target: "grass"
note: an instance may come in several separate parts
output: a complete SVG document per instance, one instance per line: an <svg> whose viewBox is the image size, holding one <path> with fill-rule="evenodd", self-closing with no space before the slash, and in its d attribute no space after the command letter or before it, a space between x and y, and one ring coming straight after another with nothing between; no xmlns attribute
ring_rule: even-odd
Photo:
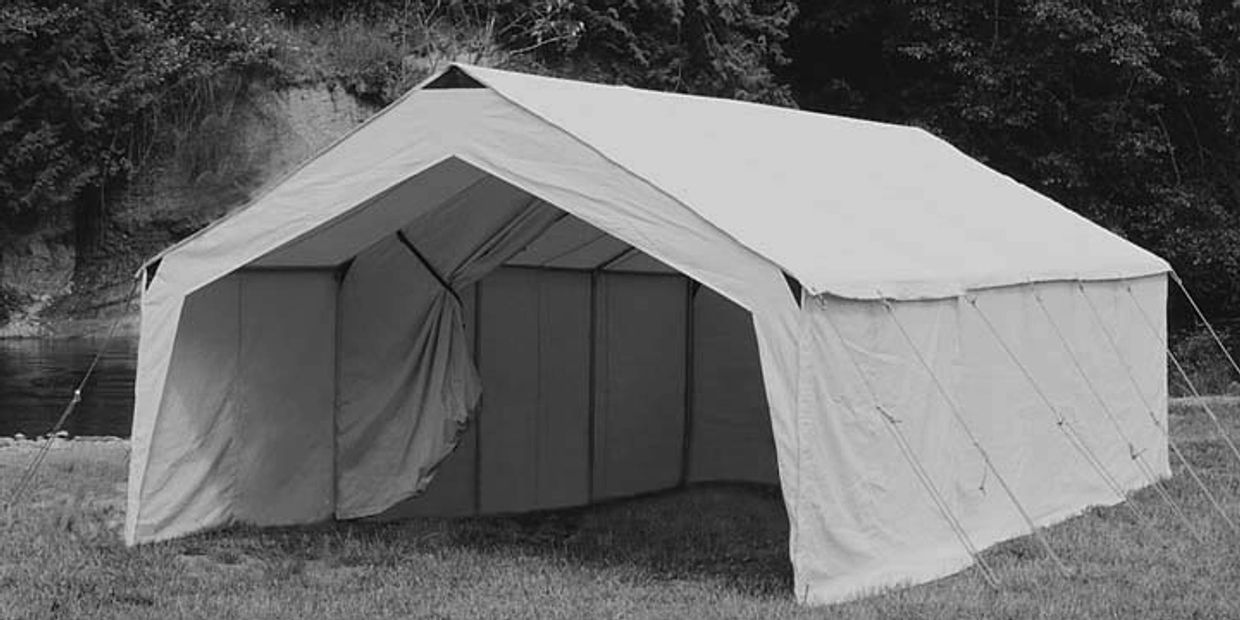
<svg viewBox="0 0 1240 620"><path fill-rule="evenodd" d="M847 604L815 609L794 605L786 549L787 524L775 489L736 485L711 486L587 508L523 516L444 520L423 519L391 524L353 523L278 529L238 528L127 550L117 538L122 516L126 450L123 443L75 443L53 450L41 471L38 488L10 513L0 534L0 618L471 618L696 617L769 618L1240 618L1240 557L1237 540L1182 471L1167 484L1207 542L1195 543L1151 489L1136 494L1134 502L1156 523L1152 534L1123 507L1095 508L1047 531L1051 543L1078 572L1073 578L1061 577L1028 536L1001 544L984 552L1004 584L998 592L987 589L973 571ZM1186 404L1172 406L1172 433L1234 519L1240 517L1240 466L1232 459L1203 413ZM13 481L34 450L0 447L0 480ZM1213 403L1232 431L1240 431L1240 403L1229 399Z"/></svg>

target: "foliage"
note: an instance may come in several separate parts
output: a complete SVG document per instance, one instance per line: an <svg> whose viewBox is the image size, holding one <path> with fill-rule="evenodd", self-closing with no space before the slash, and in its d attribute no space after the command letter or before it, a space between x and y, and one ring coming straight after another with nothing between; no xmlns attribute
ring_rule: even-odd
<svg viewBox="0 0 1240 620"><path fill-rule="evenodd" d="M561 51L573 48L582 26L568 13L573 4L567 0L541 0L537 2L510 0L461 0L454 2L415 2L411 0L379 0L341 5L333 2L285 0L271 3L276 14L288 20L288 28L311 57L304 65L311 79L324 79L341 85L347 92L374 105L386 105L449 60L496 66L510 64L514 58L545 48Z"/></svg>
<svg viewBox="0 0 1240 620"><path fill-rule="evenodd" d="M1174 397L1187 397L1193 395L1193 387L1202 395L1240 395L1240 381L1223 351L1208 330L1202 326L1195 326L1170 333L1173 354L1183 371L1183 376L1173 361L1168 363L1168 378L1169 394ZM1227 350L1231 352L1240 351L1237 326L1229 323L1214 326ZM1192 383L1191 387L1184 379L1185 374Z"/></svg>
<svg viewBox="0 0 1240 620"><path fill-rule="evenodd" d="M1240 266L1240 95L1240 4L1225 0L994 0L974 4L935 0L840 0L828 3L788 0L214 0L197 4L166 0L13 0L0 7L0 228L104 194L139 171L161 135L184 141L209 115L210 98L241 96L257 78L326 80L375 105L390 102L445 61L457 60L634 86L794 105L868 118L918 124L1101 224L1168 258L1199 295L1208 314L1227 317L1240 300L1233 276ZM1172 313L1182 324L1185 313L1178 302Z"/></svg>
<svg viewBox="0 0 1240 620"><path fill-rule="evenodd" d="M424 59L445 59L518 68L582 79L791 105L790 91L777 83L771 68L786 61L780 48L796 10L793 0L472 0L433 2L406 0L373 0L345 3L328 0L272 0L272 10L296 23L306 25L311 47L328 51L322 66L331 67L329 77L342 83L349 92L377 104L389 102L426 74Z"/></svg>
<svg viewBox="0 0 1240 620"><path fill-rule="evenodd" d="M0 8L0 193L0 222L63 208L125 183L143 164L164 135L183 137L210 115L204 100L217 91L237 92L255 78L298 76L335 81L355 95L374 104L387 104L444 60L462 60L654 87L790 104L787 90L777 85L769 67L784 60L779 47L796 8L791 0L377 0L216 0L198 4L169 0L17 0Z"/></svg>
<svg viewBox="0 0 1240 620"><path fill-rule="evenodd" d="M1219 315L1240 302L1240 288L1232 281L1240 262L1240 64L1240 4L1222 0L1103 0L1086 4L1067 0L997 0L981 3L912 0L850 1L804 4L806 13L789 44L794 63L787 73L805 107L921 125L1088 217L1168 258L1206 302L1208 314Z"/></svg>
<svg viewBox="0 0 1240 620"><path fill-rule="evenodd" d="M584 31L574 53L562 59L543 59L549 65L585 78L659 90L683 92L788 105L793 105L790 91L775 78L774 68L787 62L781 46L798 9L792 0L581 0L572 11L583 24Z"/></svg>
<svg viewBox="0 0 1240 620"><path fill-rule="evenodd" d="M79 199L84 191L124 182L137 170L162 133L161 121L191 121L201 113L201 94L227 73L256 75L276 72L277 49L263 5L255 0L226 0L204 3L184 3L171 0L17 0L0 7L0 137L0 217L7 218L64 207Z"/></svg>

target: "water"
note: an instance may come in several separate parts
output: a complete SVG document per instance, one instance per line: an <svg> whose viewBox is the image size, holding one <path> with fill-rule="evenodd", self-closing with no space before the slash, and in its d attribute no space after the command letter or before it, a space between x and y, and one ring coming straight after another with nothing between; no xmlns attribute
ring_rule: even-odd
<svg viewBox="0 0 1240 620"><path fill-rule="evenodd" d="M33 436L49 432L71 399L73 391L87 369L102 343L101 339L38 339L0 340L0 436L11 436L18 432ZM116 338L110 344L83 391L83 398L64 427L73 435L102 435L129 436L132 417L133 393L137 351L137 338Z"/></svg>

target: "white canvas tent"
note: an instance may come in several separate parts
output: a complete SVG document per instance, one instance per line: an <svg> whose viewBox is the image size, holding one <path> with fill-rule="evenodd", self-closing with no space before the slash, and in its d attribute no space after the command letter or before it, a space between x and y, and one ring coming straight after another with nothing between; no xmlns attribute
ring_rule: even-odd
<svg viewBox="0 0 1240 620"><path fill-rule="evenodd" d="M814 603L838 601L886 586L925 581L969 566L970 550L1029 532L1027 521L1048 525L1168 475L1164 349L1140 318L1141 309L1163 322L1168 264L964 155L925 131L744 103L558 80L458 65L420 87L290 175L249 206L163 253L146 267L126 532L129 544L166 539L235 521L271 525L400 513L491 513L580 504L708 479L779 481L787 509L796 597ZM1070 421L1105 475L1066 438L1056 415Z"/></svg>

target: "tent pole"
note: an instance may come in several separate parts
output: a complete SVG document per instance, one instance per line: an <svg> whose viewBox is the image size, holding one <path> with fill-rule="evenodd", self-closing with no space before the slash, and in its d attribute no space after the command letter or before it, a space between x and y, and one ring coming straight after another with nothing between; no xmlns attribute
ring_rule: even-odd
<svg viewBox="0 0 1240 620"><path fill-rule="evenodd" d="M599 271L606 270L622 261L636 251L635 246L629 246L618 253L599 264L595 269Z"/></svg>
<svg viewBox="0 0 1240 620"><path fill-rule="evenodd" d="M331 490L332 519L335 520L339 504L339 477L338 444L339 428L338 419L341 402L340 397L341 372L340 365L343 318L341 301L344 281L354 259L350 259L341 265L335 272L335 304L333 320L334 324L333 345L333 384L332 430L332 462L331 473L332 477Z"/></svg>
<svg viewBox="0 0 1240 620"><path fill-rule="evenodd" d="M586 475L587 503L593 503L595 495L594 481L595 475L595 462L596 452L595 431L597 376L597 358L598 348L596 343L598 335L598 286L599 274L597 270L589 273L589 319L588 356L588 394L587 417L587 462Z"/></svg>
<svg viewBox="0 0 1240 620"><path fill-rule="evenodd" d="M480 398L479 404L475 412L473 423L473 432L475 437L473 467L473 506L475 516L482 513L482 490L481 486L482 446L481 421L485 396L485 392ZM482 289L481 280L475 283L473 329L473 353L475 367L481 378L481 343Z"/></svg>
<svg viewBox="0 0 1240 620"><path fill-rule="evenodd" d="M682 452L681 473L679 487L688 486L693 444L693 417L695 378L694 355L695 324L694 309L694 300L699 284L686 276L685 330L684 353L684 402L682 440Z"/></svg>

